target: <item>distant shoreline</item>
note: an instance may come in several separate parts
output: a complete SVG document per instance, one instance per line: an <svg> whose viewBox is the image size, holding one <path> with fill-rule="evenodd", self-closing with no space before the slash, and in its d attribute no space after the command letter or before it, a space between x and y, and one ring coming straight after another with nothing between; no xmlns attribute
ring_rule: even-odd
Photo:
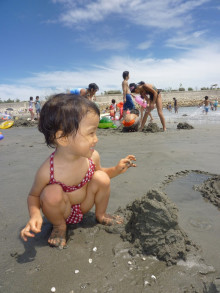
<svg viewBox="0 0 220 293"><path fill-rule="evenodd" d="M202 102L205 96L209 96L210 99L219 99L219 103L220 101L220 89L214 89L212 90L189 91L178 91L162 92L163 107L166 108L166 106L170 101L173 105L173 96L177 99L179 107L183 107L198 106L198 104ZM107 106L110 105L112 99L114 98L116 100L116 104L117 103L123 100L122 94L112 94L108 95L98 95L96 98L96 103L102 108ZM12 108L16 111L14 112L23 111L27 111L24 113L28 113L28 101L22 101L24 102L4 103L0 103L0 112L5 112L7 108ZM46 101L42 101L40 97L41 102L43 103Z"/></svg>

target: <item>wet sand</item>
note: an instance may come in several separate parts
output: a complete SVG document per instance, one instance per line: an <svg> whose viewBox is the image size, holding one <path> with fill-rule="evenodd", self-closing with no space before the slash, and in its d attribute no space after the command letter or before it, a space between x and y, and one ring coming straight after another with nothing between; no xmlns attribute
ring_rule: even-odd
<svg viewBox="0 0 220 293"><path fill-rule="evenodd" d="M220 125L193 125L194 129L177 129L177 124L168 124L167 132L123 133L114 129L98 130L99 141L96 147L100 154L102 166L111 166L117 163L119 159L129 154L134 154L137 159L137 168L130 169L124 174L111 180L111 195L108 212L112 213L119 209L125 218L125 224L116 228L106 228L96 223L93 211L86 216L82 224L69 228L68 248L62 251L50 248L47 244L47 239L50 233L51 226L45 218L42 233L24 244L19 237L19 232L26 223L28 218L26 199L36 171L42 162L53 151L45 146L42 136L35 126L27 127L15 127L1 131L5 137L0 142L0 207L1 232L0 271L0 292L8 293L51 292L51 288L55 287L57 292L67 293L74 292L123 292L161 292L165 293L176 292L219 292L220 264L219 246L220 238L219 208L212 201L203 198L205 193L214 194L219 198L219 157ZM150 232L152 225L147 225L148 218L156 224ZM152 234L160 240L161 246L155 245L156 238L151 238ZM204 187L202 183L213 178ZM181 234L182 246L177 240ZM165 216L159 218L162 210ZM167 222L162 223L166 215ZM136 208L143 207L140 212ZM138 235L136 227L140 229Z"/></svg>

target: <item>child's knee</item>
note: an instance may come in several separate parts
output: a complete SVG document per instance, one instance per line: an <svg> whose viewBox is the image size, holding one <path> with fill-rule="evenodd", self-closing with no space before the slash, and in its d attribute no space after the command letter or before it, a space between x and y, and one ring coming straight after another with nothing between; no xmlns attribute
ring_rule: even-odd
<svg viewBox="0 0 220 293"><path fill-rule="evenodd" d="M63 191L61 186L57 184L52 184L54 185L49 185L44 188L40 197L42 203L46 203L47 204L56 206L58 204L62 202L63 198Z"/></svg>

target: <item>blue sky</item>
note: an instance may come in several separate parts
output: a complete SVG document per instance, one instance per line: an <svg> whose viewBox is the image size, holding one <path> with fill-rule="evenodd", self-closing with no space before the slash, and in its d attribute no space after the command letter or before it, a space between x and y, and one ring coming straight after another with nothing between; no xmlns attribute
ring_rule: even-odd
<svg viewBox="0 0 220 293"><path fill-rule="evenodd" d="M142 80L164 89L176 89L181 85L186 88L191 87L197 90L204 86L209 87L213 84L220 84L220 0L76 0L0 0L0 34L1 38L0 53L0 97L3 101L9 98L13 99L28 100L30 96L39 95L41 99L53 93L62 92L75 87L85 87L93 81L101 87L99 93L112 89L121 90L122 72L126 70L130 71L130 82L138 82Z"/></svg>

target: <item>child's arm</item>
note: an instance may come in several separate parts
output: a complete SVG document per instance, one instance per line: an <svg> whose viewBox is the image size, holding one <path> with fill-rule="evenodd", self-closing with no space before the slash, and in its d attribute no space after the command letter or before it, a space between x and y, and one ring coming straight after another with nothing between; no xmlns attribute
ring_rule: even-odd
<svg viewBox="0 0 220 293"><path fill-rule="evenodd" d="M132 161L136 161L136 160L135 156L131 155L129 155L126 157L120 160L117 165L113 167L105 168L101 167L100 161L100 157L97 151L95 151L92 157L93 160L96 166L96 170L101 170L105 172L111 178L115 177L118 175L123 173L127 171L128 168L132 167L136 167L136 163L135 165Z"/></svg>
<svg viewBox="0 0 220 293"><path fill-rule="evenodd" d="M30 218L28 222L24 228L21 232L21 236L24 241L27 241L27 237L32 237L36 236L31 232L37 233L41 232L42 221L43 222L40 210L40 195L45 186L48 184L48 176L44 174L44 169L45 168L41 167L36 174L34 182L27 199L28 207Z"/></svg>

